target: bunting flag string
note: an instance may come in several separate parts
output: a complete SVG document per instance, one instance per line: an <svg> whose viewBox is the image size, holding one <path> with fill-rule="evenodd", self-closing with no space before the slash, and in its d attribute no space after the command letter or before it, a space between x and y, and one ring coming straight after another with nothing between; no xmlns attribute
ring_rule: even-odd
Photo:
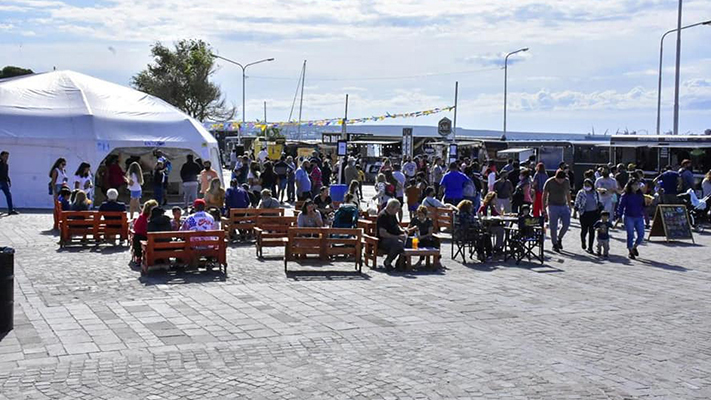
<svg viewBox="0 0 711 400"><path fill-rule="evenodd" d="M436 114L453 110L455 106L431 109L406 113L398 113L394 114L386 113L385 115L350 119L345 120L347 125L354 124L382 121L386 119L403 118L414 118ZM258 121L256 122L247 122L245 127L249 129L256 128L262 130L269 128L279 128L289 126L295 126L299 125L299 121L278 122L266 123ZM341 126L343 123L343 118L331 118L318 120L302 121L300 125L305 126ZM236 131L240 129L241 122L235 121L234 122L214 123L207 124L210 131Z"/></svg>

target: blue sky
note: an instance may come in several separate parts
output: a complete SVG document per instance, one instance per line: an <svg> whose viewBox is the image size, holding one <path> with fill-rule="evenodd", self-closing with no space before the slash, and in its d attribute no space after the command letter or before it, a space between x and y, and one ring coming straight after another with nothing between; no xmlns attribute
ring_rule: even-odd
<svg viewBox="0 0 711 400"><path fill-rule="evenodd" d="M149 46L156 41L167 43L183 38L198 38L208 41L219 54L244 63L274 56L276 61L251 67L247 81L247 119L261 118L263 101L267 101L268 120L287 120L302 63L308 59L303 119L318 119L342 116L345 93L350 94L349 117L359 117L421 110L452 105L455 80L460 84L458 126L473 129L501 129L503 116L503 53L530 46L530 51L510 58L508 130L574 132L630 130L655 131L659 40L663 32L676 27L676 0L483 0L471 1L429 0L327 0L293 1L265 0L233 1L124 0L102 1L4 0L0 5L0 65L18 65L40 71L71 69L124 85L150 61ZM700 133L711 126L711 27L702 26L683 31L680 132ZM675 37L669 34L665 43L662 130L671 130L672 119ZM241 108L241 70L222 62L215 77L230 101ZM683 20L684 25L711 19L711 3L707 0L685 0ZM391 120L397 124L434 124L442 115L409 120Z"/></svg>

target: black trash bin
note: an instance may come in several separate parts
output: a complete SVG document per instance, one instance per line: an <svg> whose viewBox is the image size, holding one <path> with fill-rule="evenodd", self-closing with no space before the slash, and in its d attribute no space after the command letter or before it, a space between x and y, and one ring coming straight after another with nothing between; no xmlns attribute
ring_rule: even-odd
<svg viewBox="0 0 711 400"><path fill-rule="evenodd" d="M14 301L14 249L7 247L0 247L0 333L8 332L13 329L14 325L13 311Z"/></svg>

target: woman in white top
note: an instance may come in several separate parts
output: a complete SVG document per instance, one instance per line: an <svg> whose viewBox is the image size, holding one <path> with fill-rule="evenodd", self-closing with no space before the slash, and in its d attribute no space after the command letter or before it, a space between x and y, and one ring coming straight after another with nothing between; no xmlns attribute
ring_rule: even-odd
<svg viewBox="0 0 711 400"><path fill-rule="evenodd" d="M90 169L90 163L82 162L79 167L75 173L74 178L74 185L73 189L83 190L87 195L87 199L93 201L93 177Z"/></svg>
<svg viewBox="0 0 711 400"><path fill-rule="evenodd" d="M710 170L706 173L705 177L702 182L702 187L703 197L705 197L711 195L711 170Z"/></svg>
<svg viewBox="0 0 711 400"><path fill-rule="evenodd" d="M129 214L130 219L133 219L134 212L139 212L140 208L140 201L142 194L142 186L144 182L142 170L140 166L136 161L130 164L125 177L130 193Z"/></svg>
<svg viewBox="0 0 711 400"><path fill-rule="evenodd" d="M376 178L375 189L377 194L372 198L377 201L378 209L382 209L386 203L390 200L390 196L386 195L386 188L387 184L385 175L383 173L379 173Z"/></svg>
<svg viewBox="0 0 711 400"><path fill-rule="evenodd" d="M63 158L58 158L53 165L49 173L50 181L50 194L52 194L55 201L63 185L68 182L68 177L65 170L66 166L66 160Z"/></svg>

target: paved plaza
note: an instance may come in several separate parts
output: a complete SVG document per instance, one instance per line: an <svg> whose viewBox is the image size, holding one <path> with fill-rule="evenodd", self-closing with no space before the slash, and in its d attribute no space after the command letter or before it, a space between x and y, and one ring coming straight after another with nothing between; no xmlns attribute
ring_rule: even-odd
<svg viewBox="0 0 711 400"><path fill-rule="evenodd" d="M711 235L696 235L696 244L655 241L642 246L640 259L631 262L625 256L623 231L613 231L611 260L601 261L580 250L577 225L566 237L563 255L547 251L546 264L502 262L462 264L449 259L450 244L444 244L444 269L438 272L387 273L366 268L358 275L351 264L339 263L314 268L290 263L290 269L306 271L284 275L281 249L267 249L267 260L258 260L252 245L232 245L228 250L229 278L224 281L218 273L189 274L155 273L145 279L131 266L127 248L107 246L59 249L50 214L27 214L0 218L0 245L15 247L15 329L0 340L0 399L179 399L183 398L342 399L414 398L429 399L707 399L711 398Z"/></svg>

